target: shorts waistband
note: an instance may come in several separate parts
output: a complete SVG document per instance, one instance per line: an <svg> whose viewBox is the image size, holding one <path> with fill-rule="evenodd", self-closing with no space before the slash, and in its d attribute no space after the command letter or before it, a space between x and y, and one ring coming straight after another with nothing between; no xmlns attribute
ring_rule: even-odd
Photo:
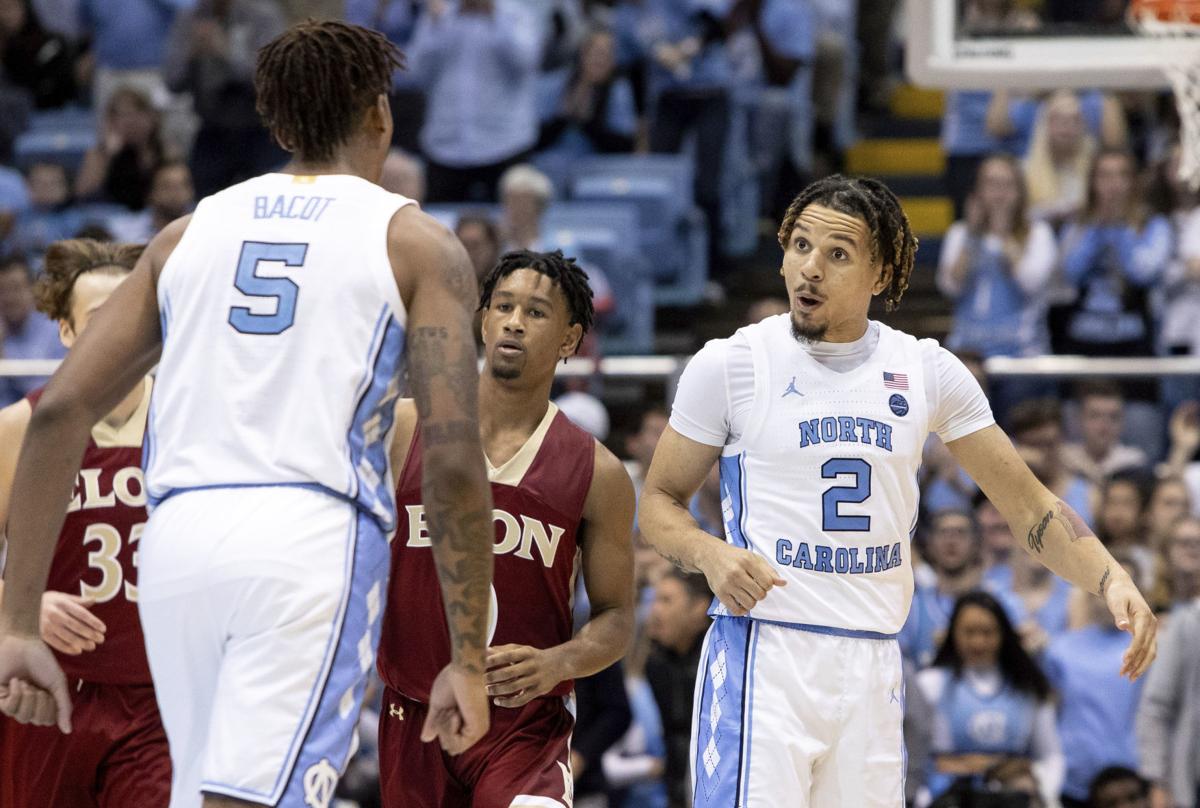
<svg viewBox="0 0 1200 808"><path fill-rule="evenodd" d="M752 616L740 618L722 616L721 619L736 619L750 620L763 624L778 626L785 628L830 636L833 636L881 641L895 641L898 637L898 633L886 633L863 630L858 630L803 623L781 621L757 618Z"/></svg>

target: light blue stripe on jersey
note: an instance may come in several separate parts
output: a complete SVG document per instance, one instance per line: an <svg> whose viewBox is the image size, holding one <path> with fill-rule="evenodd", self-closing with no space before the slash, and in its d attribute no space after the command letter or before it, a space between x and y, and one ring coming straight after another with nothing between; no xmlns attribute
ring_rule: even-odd
<svg viewBox="0 0 1200 808"><path fill-rule="evenodd" d="M143 440L142 463L143 476L150 467L155 453L156 443L154 435L155 429L155 392L152 388ZM164 294L160 310L160 343L165 345L170 324L170 307L169 298ZM148 502L152 505L157 503L151 501L148 484L144 483L143 487L146 493Z"/></svg>
<svg viewBox="0 0 1200 808"><path fill-rule="evenodd" d="M748 656L754 625L748 618L718 617L713 621L706 643L707 652L701 662L698 708L695 716L694 777L694 808L734 808L742 790L742 778L746 777L742 741L747 738Z"/></svg>
<svg viewBox="0 0 1200 808"><path fill-rule="evenodd" d="M748 548L748 542L745 535L745 511L746 495L744 461L744 454L720 457L719 473L726 532L730 541L737 547ZM725 506L726 501L729 505Z"/></svg>
<svg viewBox="0 0 1200 808"><path fill-rule="evenodd" d="M396 520L394 494L389 483L388 466L388 440L394 420L394 404L399 395L399 379L404 360L405 330L385 306L376 327L376 339L372 339L372 349L368 357L370 371L367 383L361 389L348 437L350 467L352 476L351 495L361 508L378 520L385 530L393 530Z"/></svg>

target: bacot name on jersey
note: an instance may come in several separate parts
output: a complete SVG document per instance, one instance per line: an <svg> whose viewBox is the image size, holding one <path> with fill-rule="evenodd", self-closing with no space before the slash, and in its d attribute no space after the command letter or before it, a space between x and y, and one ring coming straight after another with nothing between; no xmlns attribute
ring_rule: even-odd
<svg viewBox="0 0 1200 808"><path fill-rule="evenodd" d="M511 553L520 558L532 561L535 547L541 560L546 568L552 568L560 541L565 532L564 528L524 515L514 515L496 508L493 512L493 519L497 529L493 553L499 555ZM425 510L423 505L407 505L406 509L408 517L408 537L406 546L414 548L431 547Z"/></svg>

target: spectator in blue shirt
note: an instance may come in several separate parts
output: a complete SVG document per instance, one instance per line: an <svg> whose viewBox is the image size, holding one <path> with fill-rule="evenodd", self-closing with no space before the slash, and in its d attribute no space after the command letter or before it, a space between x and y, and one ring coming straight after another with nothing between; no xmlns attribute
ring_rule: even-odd
<svg viewBox="0 0 1200 808"><path fill-rule="evenodd" d="M1087 799L1091 782L1100 771L1110 765L1137 766L1137 752L1133 727L1141 691L1141 681L1131 682L1117 674L1130 637L1116 628L1101 598L1087 597L1088 622L1084 627L1061 634L1050 641L1043 660L1046 674L1058 695L1058 727L1066 759L1066 774L1063 787L1064 797L1081 802ZM1137 581L1143 576L1130 559L1116 555L1117 559Z"/></svg>
<svg viewBox="0 0 1200 808"><path fill-rule="evenodd" d="M969 512L951 510L937 513L930 517L928 529L922 533L921 551L923 559L932 569L936 577L934 584L916 587L908 617L898 636L901 652L919 668L929 665L945 636L956 599L966 593L980 589L984 585L978 526ZM1011 623L1020 625L1025 616L1019 601L1010 595L997 593Z"/></svg>
<svg viewBox="0 0 1200 808"><path fill-rule="evenodd" d="M65 354L65 349L60 341L58 325L36 310L33 289L34 277L32 269L24 258L14 255L0 261L0 359L61 359ZM45 381L42 377L24 377L0 376L0 406L6 406L20 399Z"/></svg>
<svg viewBox="0 0 1200 808"><path fill-rule="evenodd" d="M72 199L66 170L61 164L48 162L35 162L26 169L26 178L31 206L18 217L13 243L16 251L29 255L40 255L51 242L73 237L82 224L82 218L77 210L71 207Z"/></svg>
<svg viewBox="0 0 1200 808"><path fill-rule="evenodd" d="M605 29L593 29L580 46L576 64L573 69L548 78L544 86L549 114L542 121L539 151L549 151L571 156L600 153L632 152L638 125L633 90L629 80L616 72L615 53L615 40L612 33Z"/></svg>
<svg viewBox="0 0 1200 808"><path fill-rule="evenodd" d="M426 91L428 104L420 141L427 161L427 197L429 202L495 201L498 178L508 168L523 161L538 139L536 107L537 73L541 60L541 42L537 26L523 7L508 0L462 0L447 5L443 0L431 0L416 29L408 55L412 74Z"/></svg>
<svg viewBox="0 0 1200 808"><path fill-rule="evenodd" d="M1137 159L1130 152L1107 150L1097 155L1090 173L1085 211L1079 221L1068 229L1063 238L1062 263L1065 276L1078 295L1067 319L1061 352L1091 356L1137 356L1154 354L1156 332L1150 295L1171 259L1174 241L1170 220L1162 215L1150 215L1136 186Z"/></svg>
<svg viewBox="0 0 1200 808"><path fill-rule="evenodd" d="M92 104L96 111L106 110L110 96L121 86L135 86L148 95L158 108L168 106L169 97L161 72L169 33L177 12L191 9L197 0L79 0L81 30L91 38L95 69L92 85Z"/></svg>
<svg viewBox="0 0 1200 808"><path fill-rule="evenodd" d="M1095 487L1084 478L1066 468L1062 462L1063 432L1062 410L1058 400L1051 398L1025 400L1011 409L1008 418L1009 432L1017 449L1040 481L1080 515L1089 526L1093 525L1093 500L1096 496Z"/></svg>

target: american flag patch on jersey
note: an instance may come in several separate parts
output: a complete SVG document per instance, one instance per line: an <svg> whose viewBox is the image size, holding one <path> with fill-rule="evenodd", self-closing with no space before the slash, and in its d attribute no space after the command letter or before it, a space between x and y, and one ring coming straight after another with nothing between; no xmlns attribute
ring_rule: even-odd
<svg viewBox="0 0 1200 808"><path fill-rule="evenodd" d="M908 390L908 378L906 374L898 373L893 373L885 371L883 373L884 387L891 389Z"/></svg>

